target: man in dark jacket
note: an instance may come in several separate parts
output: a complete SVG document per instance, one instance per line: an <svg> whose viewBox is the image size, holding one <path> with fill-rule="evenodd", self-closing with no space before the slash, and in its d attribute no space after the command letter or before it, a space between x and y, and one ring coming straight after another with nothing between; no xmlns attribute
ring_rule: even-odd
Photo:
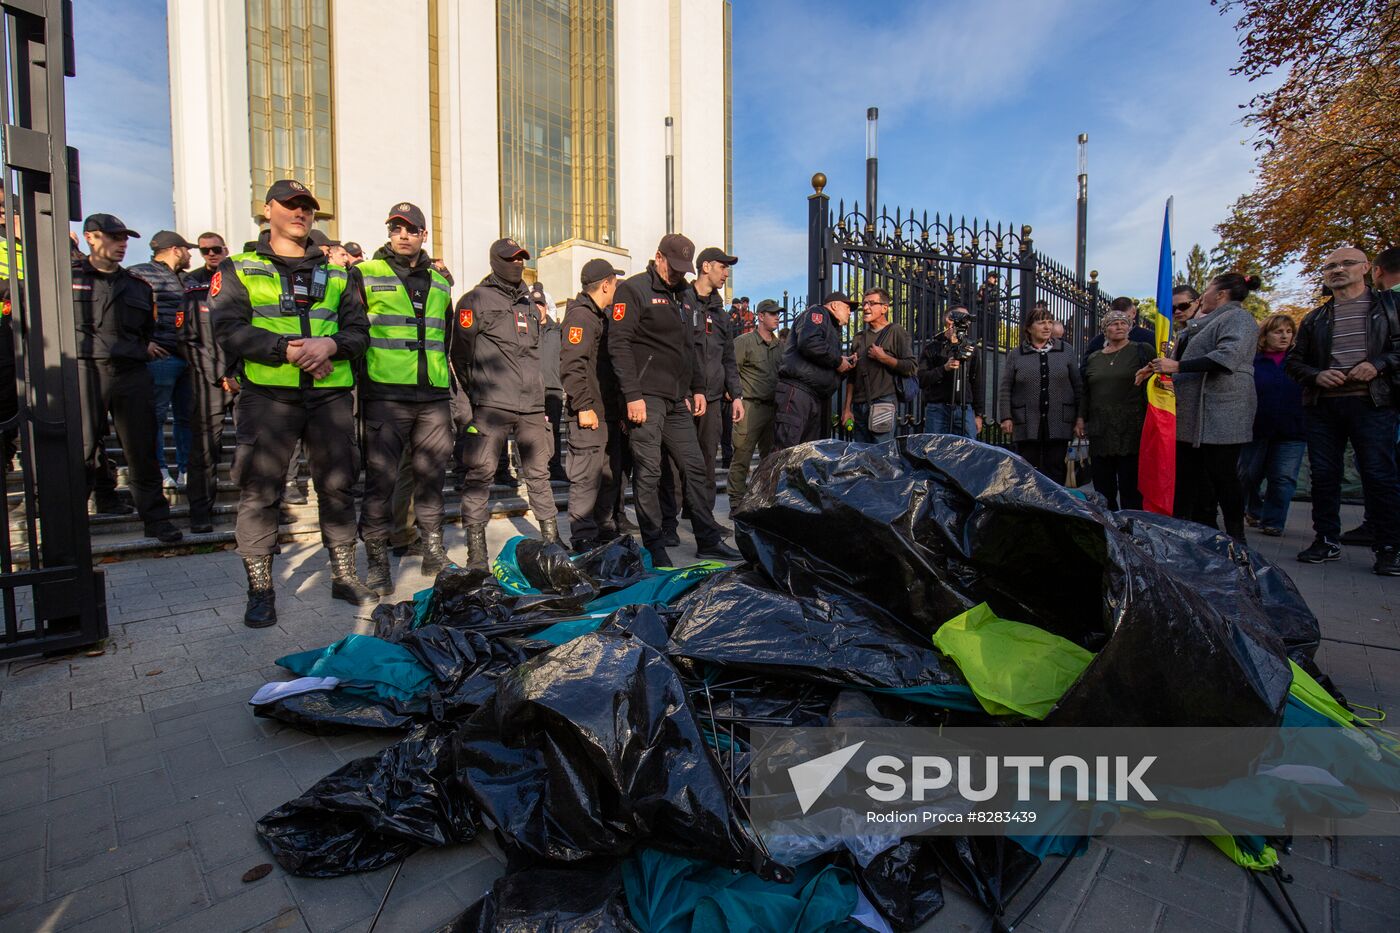
<svg viewBox="0 0 1400 933"><path fill-rule="evenodd" d="M189 268L193 246L177 233L162 229L151 238L152 261L131 267L129 271L152 287L157 305L156 325L153 335L152 359L148 364L155 384L156 459L167 488L186 482L191 441L191 381L187 360L183 357L180 338L185 303L183 273ZM176 451L176 469L173 476L167 467L164 438L164 423L173 409L174 418L174 440Z"/></svg>
<svg viewBox="0 0 1400 933"><path fill-rule="evenodd" d="M443 488L454 441L449 395L448 331L452 309L449 281L436 270L433 258L423 248L428 236L425 215L416 205L405 201L390 208L386 221L388 240L371 258L350 269L350 287L359 291L366 304L370 338L360 390L366 464L365 489L359 532L365 543L368 566L367 585L383 596L394 591L388 555L394 523L392 503L402 474L408 474L425 575L434 577L450 562L442 538Z"/></svg>
<svg viewBox="0 0 1400 933"><path fill-rule="evenodd" d="M235 537L250 585L243 623L251 628L276 624L275 593L271 575L273 554L278 551L279 506L293 449L301 441L308 455L317 497L322 539L331 556L333 597L358 605L377 602L379 597L358 578L355 565L356 517L351 488L359 471L359 450L355 440L352 362L364 354L369 338L364 302L358 290L349 287L347 270L328 261L308 237L318 202L301 182L285 178L272 184L265 197L264 216L271 224L254 249L225 259L210 282L209 301L215 336L226 355L239 360L239 410L236 424L237 450L231 476L241 489Z"/></svg>
<svg viewBox="0 0 1400 933"><path fill-rule="evenodd" d="M805 312L795 323L780 366L776 403L774 438L775 449L782 449L820 438L824 432L821 417L824 405L837 388L838 377L854 369L854 361L841 355L841 330L850 318L851 301L843 292L831 292L823 306Z"/></svg>
<svg viewBox="0 0 1400 933"><path fill-rule="evenodd" d="M705 495L704 460L695 435L694 415L703 415L706 407L705 387L698 343L703 325L687 300L686 273L693 272L694 244L679 233L664 235L647 270L624 281L613 299L607 346L626 406L630 446L636 470L634 485L643 543L658 566L672 565L662 542L661 510L658 489L663 449L680 466L697 542L697 556L736 561L740 555L726 544Z"/></svg>
<svg viewBox="0 0 1400 933"><path fill-rule="evenodd" d="M705 464L705 493L712 508L716 498L715 466L726 411L732 422L742 422L744 415L742 392L734 350L732 322L723 305L722 290L730 275L730 268L738 262L738 257L729 255L719 248L711 247L701 251L696 261L698 276L691 287L704 324L701 345L706 399L705 414L696 418L697 434Z"/></svg>
<svg viewBox="0 0 1400 933"><path fill-rule="evenodd" d="M622 272L605 259L597 258L586 262L581 272L582 291L567 306L562 327L561 375L568 402L569 455L567 466L570 485L568 504L571 546L578 553L617 536L618 494L622 480L623 406L607 348L609 314Z"/></svg>
<svg viewBox="0 0 1400 933"><path fill-rule="evenodd" d="M154 386L147 362L152 359L156 301L150 286L121 267L129 237L140 236L111 214L93 214L84 221L84 237L91 253L72 264L72 285L77 343L79 389L82 402L84 443L90 491L97 490L97 511L105 511L103 497L115 498L115 477L103 450L109 414L127 462L129 485L146 534L168 544L183 537L170 521L170 507L162 491L155 449Z"/></svg>
<svg viewBox="0 0 1400 933"><path fill-rule="evenodd" d="M1374 531L1375 574L1400 577L1400 487L1397 483L1395 438L1397 423L1392 377L1400 366L1400 334L1396 330L1396 293L1368 288L1364 277L1371 267L1363 251L1344 247L1329 255L1320 269L1332 296L1304 318L1284 364L1289 376L1301 384L1312 487L1312 512L1315 541L1297 556L1300 562L1316 563L1340 559L1340 506L1344 448L1351 442L1361 479L1367 519Z"/></svg>
<svg viewBox="0 0 1400 933"><path fill-rule="evenodd" d="M957 312L968 315L967 309L960 306L951 309L944 317L944 329L929 340L920 355L917 373L925 404L923 429L925 433L944 433L975 437L982 430L984 403L981 363L971 341L959 339L953 321Z"/></svg>
<svg viewBox="0 0 1400 933"><path fill-rule="evenodd" d="M472 413L465 456L467 466L462 495L462 514L468 537L468 567L489 569L486 540L489 490L503 444L513 431L520 451L530 505L544 541L558 543L557 516L547 466L553 448L545 411L545 393L540 356L541 332L539 315L523 282L524 264L530 254L512 238L502 238L490 246L489 259L492 272L459 300L450 356L456 377L470 400Z"/></svg>
<svg viewBox="0 0 1400 933"><path fill-rule="evenodd" d="M531 299L539 316L541 335L540 351L542 376L545 388L545 409L551 432L553 452L548 465L550 481L567 481L562 461L563 430L565 394L560 375L562 331L561 325L549 317L549 300L541 284L537 282L531 286Z"/></svg>
<svg viewBox="0 0 1400 933"><path fill-rule="evenodd" d="M222 451L225 417L239 388L235 362L227 359L214 336L208 301L212 278L227 251L222 236L206 232L198 238L199 248L206 258L206 264L185 277L184 308L180 331L182 352L188 365L192 397L190 419L191 440L187 492L192 533L206 533L213 531L213 509L217 493L218 466ZM207 262L211 257L215 260L212 268Z"/></svg>

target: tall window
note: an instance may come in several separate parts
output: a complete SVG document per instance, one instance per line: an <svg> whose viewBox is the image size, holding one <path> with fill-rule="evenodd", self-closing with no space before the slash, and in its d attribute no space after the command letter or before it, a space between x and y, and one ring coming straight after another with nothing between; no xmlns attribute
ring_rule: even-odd
<svg viewBox="0 0 1400 933"><path fill-rule="evenodd" d="M332 72L329 0L246 0L252 200L252 216L261 218L263 192L278 178L294 178L308 185L321 205L321 215L334 219L336 199L334 179L331 93Z"/></svg>
<svg viewBox="0 0 1400 933"><path fill-rule="evenodd" d="M572 238L615 243L616 168L613 65L613 0L498 0L501 230L521 241L534 253Z"/></svg>
<svg viewBox="0 0 1400 933"><path fill-rule="evenodd" d="M724 132L723 136L724 154L724 236L726 253L734 254L732 210L733 178L732 159L732 5L730 0L723 0L723 44ZM730 293L731 289L727 283L725 292Z"/></svg>

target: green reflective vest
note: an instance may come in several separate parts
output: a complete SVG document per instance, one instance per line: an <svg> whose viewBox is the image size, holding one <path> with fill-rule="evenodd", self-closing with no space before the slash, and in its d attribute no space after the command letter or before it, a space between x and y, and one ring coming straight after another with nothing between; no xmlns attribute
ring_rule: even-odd
<svg viewBox="0 0 1400 933"><path fill-rule="evenodd" d="M347 272L341 265L327 264L328 277L324 296L310 307L304 315L296 311L284 313L281 306L283 290L281 277L273 263L253 252L246 252L231 257L238 279L246 288L252 308L251 325L282 336L298 337L331 337L339 331L339 305L347 283ZM301 387L302 370L290 363L270 365L244 360L244 378L252 383L265 386L295 388ZM329 376L313 381L314 388L349 387L353 385L353 376L349 360L337 360Z"/></svg>
<svg viewBox="0 0 1400 933"><path fill-rule="evenodd" d="M419 353L425 354L429 384L443 389L449 387L448 366L445 341L450 303L450 284L435 270L429 270L431 283L421 318L423 329L421 339L418 328L420 321L406 288L387 260L371 259L359 264L356 269L362 277L370 326L366 363L368 377L374 382L393 385L418 385Z"/></svg>
<svg viewBox="0 0 1400 933"><path fill-rule="evenodd" d="M0 225L0 279L9 280L11 276L11 266L8 242L4 237L4 228ZM12 299L16 286L12 285L10 291L11 296L4 299L0 304L0 316L8 320L12 313ZM15 266L18 280L23 280L23 248L17 241L17 250Z"/></svg>

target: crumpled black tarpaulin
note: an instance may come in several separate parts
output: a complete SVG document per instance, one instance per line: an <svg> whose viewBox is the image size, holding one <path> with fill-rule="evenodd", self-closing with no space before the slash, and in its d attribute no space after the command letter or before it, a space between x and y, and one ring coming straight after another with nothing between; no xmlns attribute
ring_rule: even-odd
<svg viewBox="0 0 1400 933"><path fill-rule="evenodd" d="M893 688L932 684L964 684L955 666L941 657L928 640L870 601L829 588L819 588L813 597L793 597L775 590L757 573L728 572L716 575L683 597L676 605L683 615L672 635L671 655L771 676L833 684Z"/></svg>
<svg viewBox="0 0 1400 933"><path fill-rule="evenodd" d="M452 727L434 724L417 728L405 739L374 756L356 759L317 782L303 794L260 818L256 829L282 867L293 875L328 877L378 868L405 856L423 845L438 846L469 841L477 833L469 797L444 792L444 783L456 766L451 747Z"/></svg>
<svg viewBox="0 0 1400 933"><path fill-rule="evenodd" d="M952 435L916 435L876 446L827 441L790 448L763 461L734 516L741 550L780 588L799 593L815 590L825 578L858 593L926 634L971 605L985 601L998 616L1041 626L1099 653L1095 661L1045 721L1052 725L1264 726L1278 723L1292 678L1283 644L1262 591L1252 612L1230 614L1240 603L1222 609L1201 593L1200 554L1167 548L1159 535L1151 548L1133 538L1129 526L1137 513L1117 514L1050 481L1008 451ZM1308 624L1294 613L1287 625L1296 644L1298 627Z"/></svg>
<svg viewBox="0 0 1400 933"><path fill-rule="evenodd" d="M440 933L639 933L628 912L619 863L615 860L600 866L591 863L565 867L534 866L506 874L497 880L488 894L476 902Z"/></svg>
<svg viewBox="0 0 1400 933"><path fill-rule="evenodd" d="M466 722L454 741L460 789L503 834L509 850L522 856L561 862L625 854L640 842L683 854L750 868L755 862L754 845L735 814L728 787L707 747L677 672L662 654L636 638L598 632L587 634L535 658L498 680L496 695Z"/></svg>

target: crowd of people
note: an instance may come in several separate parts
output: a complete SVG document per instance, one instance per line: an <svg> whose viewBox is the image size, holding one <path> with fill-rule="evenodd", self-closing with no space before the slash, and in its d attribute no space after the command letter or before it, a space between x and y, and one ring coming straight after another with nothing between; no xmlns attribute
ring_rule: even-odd
<svg viewBox="0 0 1400 933"><path fill-rule="evenodd" d="M272 568L283 506L306 500L294 480L303 454L309 466L336 599L366 605L393 591L390 552L415 553L429 575L453 562L442 539L448 473L456 472L468 567L486 569L491 485L511 475L511 447L541 539L579 551L635 531L656 566L671 566L681 520L691 522L698 558L739 559L716 515L716 468L727 469L731 501L745 495L754 457L828 435L831 400L841 398L840 420L858 442L892 439L899 409L919 408L924 430L976 437L984 430L984 361L967 335L967 309L951 307L940 331L919 348L892 317L891 294L872 286L856 298L834 291L780 333L781 307L772 299L724 305L722 295L737 257L674 233L662 237L644 272L628 276L601 257L583 265L577 292L556 322L553 301L527 275L528 249L508 236L490 245L486 275L453 302L454 276L428 249L426 217L414 203L399 202L386 213L386 242L372 254L313 229L318 203L306 186L288 178L266 191L263 234L234 254L217 232L202 233L193 244L170 230L152 236L150 262L123 267L133 231L110 213L88 216L73 256L73 290L89 488L97 513L138 513L147 534L169 544L179 540L166 492L185 486L192 533L211 532L226 415L232 413L236 442L230 474L239 491L235 539L249 579L245 624L261 628L277 621ZM1339 250L1321 269L1332 297L1298 325L1280 315L1257 325L1240 303L1259 280L1222 274L1200 296L1187 286L1176 290L1176 337L1162 355L1128 299L1116 300L1081 358L1042 302L1022 320L1022 340L1002 360L994 411L1016 450L1042 473L1064 483L1068 443L1087 436L1094 486L1112 508L1139 508L1138 465L1148 375L1170 376L1178 412L1176 515L1223 528L1242 542L1246 523L1280 534L1305 448L1311 461L1315 540L1299 560L1335 560L1343 543L1374 543L1377 573L1400 575L1393 380L1400 369L1400 327L1394 322L1400 251L1391 249L1372 267L1357 250ZM1354 446L1367 502L1366 525L1343 536L1338 521L1343 447ZM132 505L118 495L115 468L103 445L110 423L123 449ZM552 480L568 480L568 542L561 541ZM173 414L175 464L165 461L166 412ZM356 572L356 547L363 541L369 572ZM623 508L630 482L638 525Z"/></svg>
<svg viewBox="0 0 1400 933"><path fill-rule="evenodd" d="M1117 298L1101 321L1101 331L1077 360L1069 344L1054 336L1049 309L1036 305L1022 322L1021 344L1005 354L997 396L997 411L1018 452L1051 479L1065 483L1068 446L1074 438L1087 438L1093 486L1111 508L1142 508L1139 471L1149 378L1157 374L1174 395L1176 440L1173 515L1219 528L1243 544L1249 525L1267 537L1282 535L1305 453L1309 464L1314 541L1296 557L1311 564L1340 559L1343 544L1373 547L1375 574L1400 577L1400 480L1397 476L1397 407L1400 403L1400 246L1381 251L1373 264L1361 250L1342 247L1326 257L1319 270L1326 301L1298 321L1279 313L1258 322L1242 302L1262 285L1258 276L1229 272L1215 276L1202 294L1189 285L1178 286L1172 294L1172 340L1159 349L1153 331L1139 325L1133 300ZM1365 522L1343 534L1340 521L1345 448L1351 444L1365 504Z"/></svg>

